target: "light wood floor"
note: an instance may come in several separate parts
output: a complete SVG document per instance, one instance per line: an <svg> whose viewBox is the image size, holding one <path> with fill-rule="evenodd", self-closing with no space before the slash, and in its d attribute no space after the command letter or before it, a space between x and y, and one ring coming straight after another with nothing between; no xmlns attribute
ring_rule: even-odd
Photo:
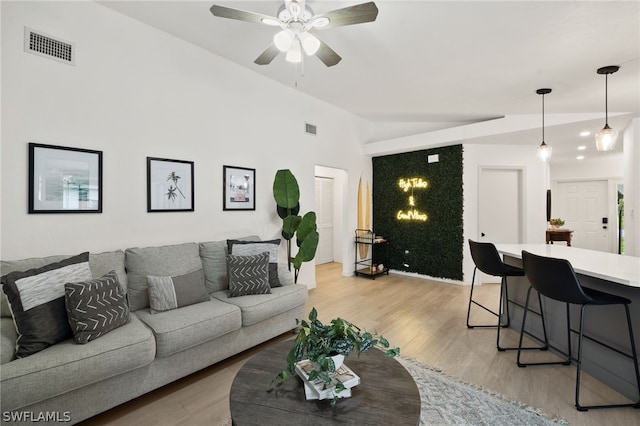
<svg viewBox="0 0 640 426"><path fill-rule="evenodd" d="M342 264L332 263L317 267L317 288L309 292L308 311L315 306L322 321L329 321L337 315L369 330L376 329L395 346L400 346L402 355L411 357L465 380L542 410L548 415L565 419L574 425L640 425L640 410L630 408L599 410L579 412L574 408L575 366L551 366L518 368L515 361L516 353L512 351L498 352L495 347L495 329L467 329L465 324L469 287L397 275L381 276L374 280L358 277L342 277ZM230 387L236 373L251 355L265 346L293 336L286 334L275 339L93 418L85 423L93 425L220 425L230 416L228 398ZM582 404L598 403L603 399L612 402L628 402L610 388L583 374ZM485 284L478 288L477 295L490 305L498 300L498 285ZM517 345L517 332L505 330L505 345ZM478 321L482 321L483 312L478 312Z"/></svg>

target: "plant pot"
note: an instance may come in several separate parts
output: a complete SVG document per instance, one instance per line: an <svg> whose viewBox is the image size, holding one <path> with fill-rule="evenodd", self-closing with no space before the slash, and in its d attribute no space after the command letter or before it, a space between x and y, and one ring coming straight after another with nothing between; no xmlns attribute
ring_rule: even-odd
<svg viewBox="0 0 640 426"><path fill-rule="evenodd" d="M344 361L344 355L338 354L334 355L329 357L333 360L335 366L335 370L338 370L342 365ZM321 369L316 363L316 369L319 370Z"/></svg>

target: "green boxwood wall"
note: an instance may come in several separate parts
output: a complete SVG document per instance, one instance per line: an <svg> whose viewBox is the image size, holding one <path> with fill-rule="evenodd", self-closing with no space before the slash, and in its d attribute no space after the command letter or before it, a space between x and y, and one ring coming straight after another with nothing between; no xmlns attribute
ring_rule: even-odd
<svg viewBox="0 0 640 426"><path fill-rule="evenodd" d="M372 191L374 232L390 240L390 268L403 271L462 281L463 218L462 145L452 146L385 156L373 158L373 187ZM408 202L412 191L404 192L399 186L400 179L421 178L427 181L428 185L426 189L413 189L415 207L411 207ZM427 220L397 220L398 210L408 211L414 209L427 214ZM428 163L428 155L439 154L439 162Z"/></svg>

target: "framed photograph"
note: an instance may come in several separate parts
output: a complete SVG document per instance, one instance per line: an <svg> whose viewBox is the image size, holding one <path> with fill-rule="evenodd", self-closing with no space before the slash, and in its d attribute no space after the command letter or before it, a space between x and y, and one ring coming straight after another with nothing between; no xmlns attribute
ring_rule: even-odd
<svg viewBox="0 0 640 426"><path fill-rule="evenodd" d="M194 211L194 162L159 158L147 157L147 212L167 212Z"/></svg>
<svg viewBox="0 0 640 426"><path fill-rule="evenodd" d="M230 166L223 166L223 210L255 210L255 169Z"/></svg>
<svg viewBox="0 0 640 426"><path fill-rule="evenodd" d="M102 151L98 151L33 143L29 143L29 190L28 213L102 213Z"/></svg>

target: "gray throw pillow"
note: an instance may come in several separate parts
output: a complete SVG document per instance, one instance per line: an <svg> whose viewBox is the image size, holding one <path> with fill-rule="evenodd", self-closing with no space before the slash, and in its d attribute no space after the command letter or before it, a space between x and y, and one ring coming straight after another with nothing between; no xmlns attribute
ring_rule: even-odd
<svg viewBox="0 0 640 426"><path fill-rule="evenodd" d="M265 251L269 253L269 284L272 288L281 286L278 273L278 252L281 239L274 239L276 240L262 241L257 242L255 241L231 240L227 240L228 250L228 254L243 256L260 254Z"/></svg>
<svg viewBox="0 0 640 426"><path fill-rule="evenodd" d="M69 324L73 332L74 340L80 344L86 344L123 325L127 324L130 320L130 314L126 294L119 282L117 272L111 271L100 278L79 282L65 284L65 303Z"/></svg>
<svg viewBox="0 0 640 426"><path fill-rule="evenodd" d="M242 256L228 255L227 259L229 271L229 297L234 297L246 295L267 294L271 293L269 284L268 275L269 254L266 252L260 254L251 256Z"/></svg>
<svg viewBox="0 0 640 426"><path fill-rule="evenodd" d="M205 283L203 269L179 276L171 277L166 277L148 276L150 308L150 312L154 314L173 309L211 300L209 295L205 287Z"/></svg>
<svg viewBox="0 0 640 426"><path fill-rule="evenodd" d="M6 275L1 278L3 290L7 297L17 330L18 336L16 343L16 357L21 358L31 355L72 336L72 331L69 325L65 305L65 283L70 282L88 280L92 278L89 262L89 252L85 253L54 263L26 271L16 271Z"/></svg>

